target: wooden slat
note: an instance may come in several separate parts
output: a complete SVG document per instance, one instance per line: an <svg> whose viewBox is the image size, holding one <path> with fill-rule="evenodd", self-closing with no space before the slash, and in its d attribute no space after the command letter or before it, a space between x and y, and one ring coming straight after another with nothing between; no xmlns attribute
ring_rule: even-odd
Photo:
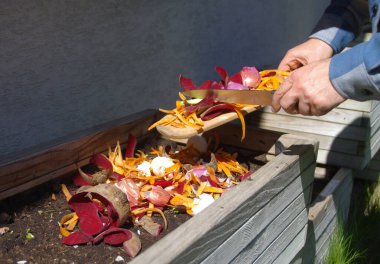
<svg viewBox="0 0 380 264"><path fill-rule="evenodd" d="M345 139L349 139L365 141L369 139L370 128L366 127L352 126L347 127L347 125L330 122L326 122L295 117L296 116L285 116L268 113L259 117L255 116L255 112L250 115L246 115L246 122L255 126L265 129L269 129L276 128L275 131L291 133L295 131L311 133L315 133L328 136L344 138Z"/></svg>
<svg viewBox="0 0 380 264"><path fill-rule="evenodd" d="M325 187L313 202L309 210L309 217L308 232L305 246L292 262L293 263L299 263L299 259L303 259L303 263L312 263L316 255L317 256L321 246L324 243L331 233L325 233L329 231L329 226L332 221L337 221L338 215L342 215L346 221L350 204L352 186L353 184L352 171L348 169L340 169L332 179Z"/></svg>
<svg viewBox="0 0 380 264"><path fill-rule="evenodd" d="M293 240L299 232L301 232L307 225L307 210L305 209L301 214L297 216L295 220L290 224L288 226L272 243L254 263L258 264L261 263L270 263L274 261L284 250L289 244L289 241ZM239 263L244 263L243 261Z"/></svg>
<svg viewBox="0 0 380 264"><path fill-rule="evenodd" d="M353 177L358 178L373 181L379 181L380 179L380 170L376 169L371 169L367 168L363 170L356 170Z"/></svg>
<svg viewBox="0 0 380 264"><path fill-rule="evenodd" d="M352 170L344 168L341 168L325 187L319 194L313 202L310 207L309 213L309 217L310 221L313 221L317 226L320 221L319 219L324 215L325 209L329 204L334 203L335 199L339 199L338 198L341 193L340 190L343 190L342 186L346 187L345 183L350 185L348 187L343 193L349 196L351 192L352 184Z"/></svg>
<svg viewBox="0 0 380 264"><path fill-rule="evenodd" d="M274 261L273 264L278 264L289 263L294 259L297 252L300 252L306 241L307 229L307 225L306 225L289 244Z"/></svg>
<svg viewBox="0 0 380 264"><path fill-rule="evenodd" d="M335 108L325 115L321 116L311 116L293 115L287 114L284 110L280 110L276 115L290 116L295 117L306 119L324 121L328 122L332 122L341 124L345 124L361 126L362 124L362 120L364 115L362 111L355 110L351 110ZM261 115L260 112L273 114L271 107L268 106L256 111L255 116L258 116L260 118Z"/></svg>
<svg viewBox="0 0 380 264"><path fill-rule="evenodd" d="M380 126L380 115L375 119L374 118L374 122L371 124L369 136L367 137L372 138L375 133L379 130Z"/></svg>
<svg viewBox="0 0 380 264"><path fill-rule="evenodd" d="M75 171L77 165L82 165L92 154L101 152L106 150L108 144L114 146L118 140L122 143L126 142L128 137L128 133L132 133L138 137L146 135L148 126L154 122L157 118L157 111L153 110L147 110L100 126L73 134L69 136L28 151L27 150L25 156L11 159L3 163L0 167L0 200L28 189L50 180L61 176L70 172Z"/></svg>
<svg viewBox="0 0 380 264"><path fill-rule="evenodd" d="M325 252L323 248L328 246L331 236L334 230L331 228L334 228L338 222L339 215L336 210L329 210L327 216L326 214L322 221L316 228L313 222L309 222L308 232L306 241L305 246L301 251L295 258L298 258L302 260L302 263L313 263L313 260L316 259L321 258L321 254L324 254ZM339 211L348 211L350 203L350 196L345 195L347 196L343 197L339 204ZM292 263L297 261L294 259Z"/></svg>
<svg viewBox="0 0 380 264"><path fill-rule="evenodd" d="M369 121L370 126L372 126L373 123L377 120L380 115L380 104L377 104L375 108L369 113L365 113L364 118L367 118Z"/></svg>
<svg viewBox="0 0 380 264"><path fill-rule="evenodd" d="M353 169L363 169L369 161L370 157L369 156L365 157L363 157L352 155L337 152L325 150L319 150L318 152L317 163L322 164L327 164L341 167L345 167Z"/></svg>
<svg viewBox="0 0 380 264"><path fill-rule="evenodd" d="M379 151L380 147L380 129L373 135L370 141L370 149L371 159Z"/></svg>
<svg viewBox="0 0 380 264"><path fill-rule="evenodd" d="M369 112L373 110L379 103L378 101L373 101L375 100L362 102L352 100L348 99L350 100L347 100L338 106L338 108L345 109L361 111L365 112Z"/></svg>
<svg viewBox="0 0 380 264"><path fill-rule="evenodd" d="M296 205L292 204L287 208L278 216L260 233L255 237L251 237L251 242L244 248L243 248L239 254L235 254L235 258L232 259L225 262L222 258L218 259L222 262L207 262L210 263L251 263L262 256L263 252L267 251L269 246L273 248L278 245L271 243L274 241L292 224L299 215L304 214L304 220L307 219L306 206L300 206L298 201ZM295 232L294 234L290 234L289 240L291 235L295 235L299 232ZM302 196L301 200L305 198ZM303 223L306 224L307 220Z"/></svg>
<svg viewBox="0 0 380 264"><path fill-rule="evenodd" d="M369 142L363 142L355 140L349 139L345 139L328 136L311 133L306 133L299 131L292 131L291 134L307 138L312 138L319 141L319 149L328 150L332 150L334 151L348 154L361 155L369 150ZM266 128L271 131L276 131L277 128L271 127L273 128Z"/></svg>
<svg viewBox="0 0 380 264"><path fill-rule="evenodd" d="M249 219L261 209L268 204L271 199L280 192L292 181L310 166L314 166L315 156L315 150L313 144L292 145L285 153L279 154L276 158L269 162L254 173L250 179L233 188L219 199L207 210L203 211L180 226L148 249L142 254L134 259L131 263L152 263L159 257L162 263L176 262L177 263L198 263L204 259ZM174 240L177 247L172 247ZM192 233L187 231L192 229ZM279 140L281 143L282 136Z"/></svg>
<svg viewBox="0 0 380 264"><path fill-rule="evenodd" d="M259 128L252 127L246 126L246 138L241 142L241 137L242 129L240 124L235 122L231 123L214 129L214 130L204 134L206 136L216 133L220 138L225 145L231 146L252 151L269 152L276 142L284 134L280 132L264 130ZM282 141L285 140L283 136ZM297 138L298 141L301 138Z"/></svg>
<svg viewBox="0 0 380 264"><path fill-rule="evenodd" d="M238 230L205 259L202 263L228 263L255 238L257 249L264 246L261 240L260 244L260 237L268 238L266 237L270 235L265 235L262 233L269 225L273 227L270 232L274 232L274 223L272 222L274 218L281 218L284 222L290 211L292 215L298 214L308 205L307 203L310 196L310 185L313 181L313 173L311 171L305 173L304 177L298 177L291 183L280 193L276 196L263 208L252 217ZM281 230L281 224L275 227Z"/></svg>

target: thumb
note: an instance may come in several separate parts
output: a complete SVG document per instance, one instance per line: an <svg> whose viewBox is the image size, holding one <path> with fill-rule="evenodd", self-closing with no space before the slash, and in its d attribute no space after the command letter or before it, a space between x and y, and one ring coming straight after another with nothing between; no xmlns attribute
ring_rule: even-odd
<svg viewBox="0 0 380 264"><path fill-rule="evenodd" d="M281 108L281 106L280 102L284 95L291 89L293 84L292 77L291 75L286 79L284 81L276 91L272 99L272 112L278 112Z"/></svg>

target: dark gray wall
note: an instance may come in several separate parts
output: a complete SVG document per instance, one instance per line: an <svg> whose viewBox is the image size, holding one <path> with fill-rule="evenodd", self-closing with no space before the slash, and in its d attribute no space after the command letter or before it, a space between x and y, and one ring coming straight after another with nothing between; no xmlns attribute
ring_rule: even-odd
<svg viewBox="0 0 380 264"><path fill-rule="evenodd" d="M62 1L42 0L38 1L2 0L0 7L0 161L25 149L47 142L74 132L148 108L172 108L178 96L178 75L183 74L199 83L209 78L216 79L215 66L223 66L231 73L236 73L242 66L275 67L286 50L293 45L305 39L329 1L313 0L250 0L214 0L108 1L82 0Z"/></svg>

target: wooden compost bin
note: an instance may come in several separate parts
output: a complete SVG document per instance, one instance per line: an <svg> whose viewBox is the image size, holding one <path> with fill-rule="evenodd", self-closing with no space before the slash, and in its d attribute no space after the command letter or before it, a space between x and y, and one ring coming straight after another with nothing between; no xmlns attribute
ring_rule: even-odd
<svg viewBox="0 0 380 264"><path fill-rule="evenodd" d="M362 170L355 170L354 172L354 176L357 178L359 178L367 180L378 181L380 178L380 151L378 151L370 161L366 167Z"/></svg>
<svg viewBox="0 0 380 264"><path fill-rule="evenodd" d="M352 187L353 183L352 170L341 168L328 183L313 201L309 209L309 217L306 242L304 246L290 263L302 263L306 264L313 263L322 263L327 254L332 235L340 220L346 223L350 206Z"/></svg>
<svg viewBox="0 0 380 264"><path fill-rule="evenodd" d="M319 141L319 149L317 159L318 164L332 165L360 170L366 167L371 159L380 148L380 105L378 101L372 101L360 102L348 100L324 116L317 117L297 115L290 115L282 111L273 114L268 106L251 114L246 118L247 122L255 127L297 135L309 138L313 138Z"/></svg>
<svg viewBox="0 0 380 264"><path fill-rule="evenodd" d="M223 144L240 148L244 151L268 153L275 156L243 182L230 190L205 210L184 223L161 239L134 259L132 263L241 263L285 262L291 260L303 246L306 238L308 215L308 207L310 203L318 145L316 141L292 135L284 135L276 132L253 128L247 130L247 140L240 142L241 132L241 125L227 124L215 130L219 133ZM128 134L133 133L141 140L155 132L147 132L147 127L160 117L158 111L149 110L88 130L83 131L30 151L22 158L4 163L0 168L0 200L31 188L49 180L60 177L76 170L77 166L85 165L92 154L105 151L108 144L113 145L118 139L123 145L127 140ZM297 245L291 243L297 238Z"/></svg>

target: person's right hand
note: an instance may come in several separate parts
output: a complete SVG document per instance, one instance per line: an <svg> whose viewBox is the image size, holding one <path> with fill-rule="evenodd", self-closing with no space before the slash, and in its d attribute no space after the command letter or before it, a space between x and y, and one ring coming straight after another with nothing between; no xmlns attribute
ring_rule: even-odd
<svg viewBox="0 0 380 264"><path fill-rule="evenodd" d="M296 69L314 62L329 58L333 55L333 51L332 47L323 41L318 39L311 38L299 45L289 50L288 51L280 63L278 67L279 70L292 71Z"/></svg>

